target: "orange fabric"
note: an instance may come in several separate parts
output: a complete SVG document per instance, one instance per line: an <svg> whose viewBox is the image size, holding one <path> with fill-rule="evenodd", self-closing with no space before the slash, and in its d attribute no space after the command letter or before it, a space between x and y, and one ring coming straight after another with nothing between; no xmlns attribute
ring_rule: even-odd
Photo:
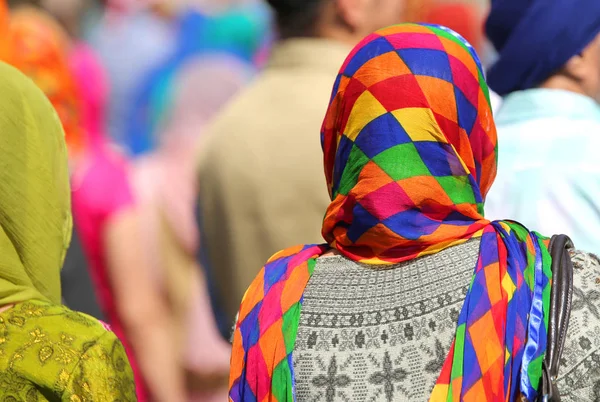
<svg viewBox="0 0 600 402"><path fill-rule="evenodd" d="M7 38L8 20L8 8L5 0L0 0L0 38ZM7 60L9 53L9 41L0 39L0 60Z"/></svg>
<svg viewBox="0 0 600 402"><path fill-rule="evenodd" d="M464 2L442 2L439 4L433 5L426 13L423 21L429 23L443 25L448 27L460 34L478 51L481 49L483 38L483 14L477 5Z"/></svg>
<svg viewBox="0 0 600 402"><path fill-rule="evenodd" d="M80 109L76 86L68 64L69 39L66 33L57 22L40 10L29 7L23 7L11 13L8 25L7 42L12 44L12 49L6 61L14 66L30 77L44 92L58 113L65 132L68 149L71 157L78 155L83 147L83 142Z"/></svg>
<svg viewBox="0 0 600 402"><path fill-rule="evenodd" d="M438 0L406 0L406 6L404 16L405 16L404 20L407 22L422 22L424 17L432 6L432 1L440 1Z"/></svg>

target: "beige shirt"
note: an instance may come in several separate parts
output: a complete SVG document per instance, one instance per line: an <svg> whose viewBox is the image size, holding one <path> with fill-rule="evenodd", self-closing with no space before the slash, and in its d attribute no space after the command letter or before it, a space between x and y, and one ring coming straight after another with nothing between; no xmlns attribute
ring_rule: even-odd
<svg viewBox="0 0 600 402"><path fill-rule="evenodd" d="M343 44L322 39L290 39L276 46L266 69L216 120L201 151L199 164L200 204L203 245L228 317L233 320L245 291L260 269L272 254L291 245L323 242L320 232L323 216L330 201L323 171L323 158L320 143L320 130L337 73L351 48Z"/></svg>

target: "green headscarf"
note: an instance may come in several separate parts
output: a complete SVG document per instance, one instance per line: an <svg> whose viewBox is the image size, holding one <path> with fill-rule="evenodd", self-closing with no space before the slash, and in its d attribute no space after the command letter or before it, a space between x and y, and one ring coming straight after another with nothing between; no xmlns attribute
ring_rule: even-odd
<svg viewBox="0 0 600 402"><path fill-rule="evenodd" d="M35 299L61 304L60 270L71 238L72 222L70 203L70 191L66 148L62 126L52 106L42 91L35 86L31 80L9 65L0 62L0 306Z"/></svg>

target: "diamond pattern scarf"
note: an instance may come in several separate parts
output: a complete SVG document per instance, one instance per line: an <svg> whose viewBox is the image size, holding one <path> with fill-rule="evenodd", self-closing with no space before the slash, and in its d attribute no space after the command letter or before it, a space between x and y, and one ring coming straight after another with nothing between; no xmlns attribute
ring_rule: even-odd
<svg viewBox="0 0 600 402"><path fill-rule="evenodd" d="M507 401L522 396L529 400L536 399L546 345L551 274L547 240L514 222L489 222L483 216L485 197L495 177L497 141L487 87L478 58L469 44L457 34L444 27L428 25L404 24L376 31L355 47L340 70L322 129L325 171L332 201L324 219L323 232L327 245L295 247L276 254L260 272L243 299L234 335L230 381L230 401L295 401L292 355L299 323L303 293L314 269L316 258L333 248L349 259L368 264L393 264L432 254L476 237L481 239L480 253L471 284L458 320L455 339L431 396L431 401Z"/></svg>

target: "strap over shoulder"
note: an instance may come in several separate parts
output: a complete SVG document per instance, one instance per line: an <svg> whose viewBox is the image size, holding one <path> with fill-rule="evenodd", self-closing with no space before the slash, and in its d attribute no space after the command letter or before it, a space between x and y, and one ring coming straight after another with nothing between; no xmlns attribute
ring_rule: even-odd
<svg viewBox="0 0 600 402"><path fill-rule="evenodd" d="M553 274L548 335L548 344L544 363L540 394L540 401L560 402L560 394L556 384L562 354L567 334L572 304L573 284L573 266L569 252L574 247L570 238L565 235L556 235L550 240L549 250L552 260L552 270Z"/></svg>

